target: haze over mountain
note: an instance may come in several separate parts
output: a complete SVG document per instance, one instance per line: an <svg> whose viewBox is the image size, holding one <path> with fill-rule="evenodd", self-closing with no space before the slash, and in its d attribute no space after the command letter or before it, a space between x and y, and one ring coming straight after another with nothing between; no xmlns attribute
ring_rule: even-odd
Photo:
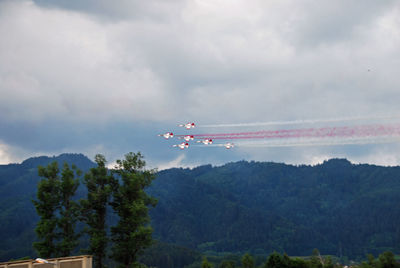
<svg viewBox="0 0 400 268"><path fill-rule="evenodd" d="M151 210L152 224L155 238L163 242L183 246L201 252L242 252L249 251L255 254L268 254L274 250L294 255L309 255L314 248L318 248L322 254L329 254L354 258L370 253L378 254L386 250L400 251L400 167L384 167L369 165L355 165L344 159L333 159L316 166L297 166L275 163L242 161L215 167L207 165L189 169L169 169L158 172L156 180L148 191L160 200L157 207ZM35 239L34 228L38 219L31 201L35 196L37 183L40 179L37 175L37 165L46 165L52 161L73 163L85 171L95 164L82 154L63 154L56 157L37 157L28 159L20 164L0 165L0 234L0 260L22 257L27 255L35 256L31 246ZM77 197L83 197L85 190L81 187Z"/></svg>

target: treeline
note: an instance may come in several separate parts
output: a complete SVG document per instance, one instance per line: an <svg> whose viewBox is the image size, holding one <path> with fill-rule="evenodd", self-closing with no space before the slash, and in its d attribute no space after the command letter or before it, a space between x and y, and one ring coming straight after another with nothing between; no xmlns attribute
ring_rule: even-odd
<svg viewBox="0 0 400 268"><path fill-rule="evenodd" d="M151 211L154 237L162 241L192 248L209 255L218 254L222 252L243 252L248 251L256 255L267 255L274 251L286 252L291 256L306 256L316 247L325 255L346 256L350 259L360 261L369 253L376 255L386 251L399 252L400 246L400 168L353 164L343 159L333 159L316 166L297 166L274 163L240 161L216 167L210 165L189 169L172 169L160 171L154 184L148 191L159 199L157 208Z"/></svg>
<svg viewBox="0 0 400 268"><path fill-rule="evenodd" d="M157 206L149 211L154 232L152 237L161 242L144 253L142 262L151 265L153 260L159 259L157 266L161 263L173 263L177 265L164 267L182 267L195 262L201 265L201 255L205 255L217 266L221 260L213 262L215 256L248 252L254 256L257 263L262 263L272 251L285 252L290 256L307 256L317 247L323 255L340 256L340 263L348 263L346 259L362 262L368 252L377 256L385 251L400 252L400 167L388 167L354 164L342 159L333 159L316 166L297 166L274 163L240 161L216 167L210 165L187 169L171 169L157 172L157 178L145 192L159 200ZM74 164L85 173L98 166L83 155L70 154L54 157L37 157L26 160L20 164L0 165L0 260L5 261L23 256L35 256L31 246L36 237L34 229L39 219L31 200L35 198L38 181L38 164L45 167L53 161L58 161L61 173L63 162L68 161L71 170L77 175L70 165ZM111 238L111 226L116 226L120 217L112 210L112 205L107 206L108 239ZM80 204L79 199L88 199L83 173L80 177L80 184L72 200ZM89 234L79 238L80 244L72 253L78 254L77 248L89 248ZM79 219L77 223L77 231L87 224Z"/></svg>
<svg viewBox="0 0 400 268"><path fill-rule="evenodd" d="M187 268L195 268L199 267L204 268L341 268L345 267L360 268L400 268L400 263L395 258L394 254L390 251L380 254L378 258L374 258L374 256L370 254L367 256L367 260L360 263L342 264L338 261L336 257L330 256L325 257L321 256L318 250L314 249L312 254L309 258L290 257L286 254L281 254L274 252L268 256L266 260L262 261L258 258L258 260L249 254L247 253L238 260L237 258L224 259L219 262L213 261L209 261L206 256L200 261L184 267Z"/></svg>
<svg viewBox="0 0 400 268"><path fill-rule="evenodd" d="M90 238L88 248L83 252L93 255L94 261L94 267L99 268L105 267L105 260L107 256L108 243L112 241L110 258L124 267L139 266L138 257L152 242L152 230L148 213L149 206L155 206L157 201L144 191L151 184L155 177L154 171L145 169L145 162L141 154L130 153L125 155L125 159L116 161L115 169L109 170L106 166L106 158L102 155L95 155L95 161L98 166L91 168L85 175L73 165L70 167L66 162L60 171L57 162L53 162L45 167L39 165L38 172L41 179L38 185L37 198L33 202L40 219L35 230L39 240L33 244L40 257L45 258L68 256L78 247L80 237L85 234ZM81 180L86 187L87 193L86 197L78 200L75 195ZM112 209L112 213L118 216L118 221L112 226L107 226L106 221L109 207ZM84 230L79 233L76 225L80 222L84 224Z"/></svg>

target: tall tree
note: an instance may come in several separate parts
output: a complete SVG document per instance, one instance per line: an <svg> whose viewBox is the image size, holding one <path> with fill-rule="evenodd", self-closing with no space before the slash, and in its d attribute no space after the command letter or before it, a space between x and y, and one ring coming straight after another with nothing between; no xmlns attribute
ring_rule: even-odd
<svg viewBox="0 0 400 268"><path fill-rule="evenodd" d="M90 241L88 253L93 255L94 263L94 268L100 268L104 267L104 260L106 256L106 251L108 240L106 226L106 221L107 205L111 196L114 179L106 167L106 160L104 156L98 153L95 157L95 162L97 163L97 167L90 169L88 173L85 174L84 183L87 188L87 199L81 200L82 212L82 219L88 226L87 232L88 232Z"/></svg>
<svg viewBox="0 0 400 268"><path fill-rule="evenodd" d="M39 176L44 178L38 183L37 200L32 201L40 218L40 219L35 230L40 241L34 242L33 246L41 257L47 258L56 256L57 254L56 242L57 238L56 230L57 226L57 218L56 213L59 208L60 192L60 179L58 176L59 170L57 162L53 162L46 167L38 166L38 172Z"/></svg>
<svg viewBox="0 0 400 268"><path fill-rule="evenodd" d="M135 154L131 153L126 154L124 160L117 160L117 164L114 171L115 175L122 181L114 188L112 207L119 217L119 223L111 228L113 245L111 257L122 265L122 267L129 267L136 266L138 255L147 247L151 245L152 241L152 229L149 224L150 220L148 213L148 206L156 206L157 200L146 194L145 189L151 184L155 177L153 170L145 170L145 162L140 152Z"/></svg>
<svg viewBox="0 0 400 268"><path fill-rule="evenodd" d="M204 257L202 261L201 268L213 268L213 265L208 261L206 257Z"/></svg>
<svg viewBox="0 0 400 268"><path fill-rule="evenodd" d="M79 208L77 203L71 199L75 194L76 190L79 185L79 179L74 175L80 176L80 171L73 165L71 169L67 163L65 163L61 172L61 178L59 174L60 171L57 162L52 162L46 167L38 166L38 175L44 178L38 184L37 200L32 200L35 206L40 219L35 230L40 241L33 243L34 247L41 257L47 258L52 257L69 256L78 243L78 236L75 232L75 227L78 217Z"/></svg>
<svg viewBox="0 0 400 268"><path fill-rule="evenodd" d="M254 266L254 258L248 253L246 253L242 258L241 260L243 268L253 268Z"/></svg>
<svg viewBox="0 0 400 268"><path fill-rule="evenodd" d="M74 165L70 168L68 164L64 163L63 169L61 173L60 194L60 218L58 224L60 231L59 236L61 240L59 246L59 252L61 256L69 256L73 250L79 243L78 239L80 235L76 233L75 228L77 222L80 209L78 204L73 198L77 189L79 185L79 178L81 175L81 171L77 169Z"/></svg>

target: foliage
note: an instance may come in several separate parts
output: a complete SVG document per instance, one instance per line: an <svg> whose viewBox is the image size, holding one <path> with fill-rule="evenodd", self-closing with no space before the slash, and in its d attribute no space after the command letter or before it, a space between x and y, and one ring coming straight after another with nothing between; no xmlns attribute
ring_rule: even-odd
<svg viewBox="0 0 400 268"><path fill-rule="evenodd" d="M365 257L368 252L376 256L385 251L400 252L400 209L397 205L400 201L400 168L354 164L342 159L333 159L314 166L296 166L274 163L266 163L241 161L216 167L208 165L190 169L169 169L157 173L157 180L145 191L150 195L158 198L159 202L156 208L150 211L154 236L157 240L191 249L210 255L249 252L256 258L263 256L264 263L267 256L275 250L281 253L286 252L292 256L309 256L314 247L318 247L323 255L337 255L343 264L349 260L364 261L366 265L371 265ZM34 198L38 183L40 179L37 175L37 165L45 166L53 161L74 163L84 172L95 165L82 155L64 155L60 157L39 157L29 159L20 164L0 165L0 242L0 261L27 255L36 256L30 246L36 238L33 229L39 218L30 200ZM77 199L86 196L84 184L77 189ZM109 227L119 220L111 212L107 220ZM170 258L179 258L177 253L167 253ZM290 260L302 263L305 259L295 258ZM214 264L220 264L223 259L218 259ZM380 261L377 257L374 265ZM236 266L241 262L239 257ZM195 259L200 265L202 261Z"/></svg>
<svg viewBox="0 0 400 268"><path fill-rule="evenodd" d="M72 199L79 185L79 179L74 177L81 174L74 165L71 169L67 163L64 163L60 178L59 173L58 162L52 162L46 167L38 166L38 175L44 178L39 182L37 194L37 200L32 200L35 206L40 219L35 230L40 240L33 244L40 256L47 258L52 257L69 256L72 251L78 244L78 236L75 230L79 209L78 204Z"/></svg>
<svg viewBox="0 0 400 268"><path fill-rule="evenodd" d="M57 236L57 222L58 224L57 212L60 207L60 200L61 196L60 189L60 179L58 175L59 171L57 162L53 162L46 167L38 166L38 175L44 178L38 183L37 200L33 200L35 207L40 219L35 230L40 241L34 243L33 245L40 255L45 258L54 257L58 255L58 250L56 246Z"/></svg>
<svg viewBox="0 0 400 268"><path fill-rule="evenodd" d="M138 255L142 253L144 249L150 246L152 242L152 229L149 224L150 220L148 213L148 206L155 206L157 201L143 190L150 186L155 177L153 170L144 170L145 162L141 154L127 153L124 160L117 160L117 165L114 170L115 175L119 176L121 183L117 185L113 192L113 200L111 204L115 212L119 216L119 220L116 226L111 227L113 245L111 258L127 267L137 264Z"/></svg>
<svg viewBox="0 0 400 268"><path fill-rule="evenodd" d="M107 207L112 191L112 186L115 182L114 177L111 175L106 167L106 158L102 155L99 154L95 156L95 160L97 167L92 168L84 175L84 183L87 189L87 198L80 200L82 209L81 216L81 220L85 222L88 227L86 231L89 235L89 248L86 252L93 255L94 263L94 268L100 268L104 267L104 260L106 257L106 252L108 240L106 223Z"/></svg>
<svg viewBox="0 0 400 268"><path fill-rule="evenodd" d="M295 166L273 163L248 162L244 161L227 164L219 167L203 166L191 169L170 169L159 172L153 187L148 191L159 199L158 207L151 212L156 238L163 241L197 249L203 252L241 252L248 251L254 254L268 254L273 251L286 252L290 255L306 256L317 246L323 254L336 255L342 257L348 256L352 259L361 259L369 252L376 254L387 250L400 251L400 207L395 204L400 203L400 167L383 167L368 165L355 165L343 159L333 159L316 166Z"/></svg>
<svg viewBox="0 0 400 268"><path fill-rule="evenodd" d="M70 256L73 250L78 244L79 235L76 231L76 224L78 220L78 216L80 211L80 208L77 202L73 200L76 191L79 185L79 176L81 176L81 171L74 165L70 169L68 164L64 163L63 169L61 173L61 179L59 193L60 191L60 204L58 226L60 231L59 236L60 241L58 250L60 256Z"/></svg>
<svg viewBox="0 0 400 268"><path fill-rule="evenodd" d="M250 254L246 253L242 258L241 260L242 266L244 268L254 268L254 259Z"/></svg>
<svg viewBox="0 0 400 268"><path fill-rule="evenodd" d="M151 246L144 251L143 255L140 256L139 261L145 264L150 267L161 267L170 268L183 267L192 264L196 262L201 262L201 254L191 249L186 248L175 245L167 244L159 241L155 241Z"/></svg>
<svg viewBox="0 0 400 268"><path fill-rule="evenodd" d="M201 268L213 268L213 265L209 262L208 261L206 257L204 257L202 261Z"/></svg>
<svg viewBox="0 0 400 268"><path fill-rule="evenodd" d="M219 264L218 268L235 268L235 262L231 260L224 260Z"/></svg>

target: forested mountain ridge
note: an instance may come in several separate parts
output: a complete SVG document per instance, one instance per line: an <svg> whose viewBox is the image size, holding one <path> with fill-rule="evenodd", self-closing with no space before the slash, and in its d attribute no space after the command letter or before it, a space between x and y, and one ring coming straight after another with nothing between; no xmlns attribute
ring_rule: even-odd
<svg viewBox="0 0 400 268"><path fill-rule="evenodd" d="M39 165L45 166L54 161L58 162L61 168L64 162L80 167L84 171L96 165L82 154L60 154L62 155L50 157L44 156L30 158L19 164L0 165L0 242L0 261L12 258L17 258L29 255L33 255L32 242L36 239L34 229L38 220L36 212L31 200L35 198L38 183L40 179L37 168ZM82 196L82 188L80 193Z"/></svg>
<svg viewBox="0 0 400 268"><path fill-rule="evenodd" d="M235 252L244 252L249 251L255 254L268 254L275 250L293 255L310 255L314 248L318 248L322 254L328 254L348 256L352 258L370 253L378 254L386 250L400 251L400 168L368 165L355 165L344 159L333 159L316 166L297 166L275 163L241 161L217 167L208 165L190 169L177 168L160 171L149 192L159 200L158 205L151 210L152 224L155 238L163 242L171 243L208 253ZM95 165L87 157L77 154L64 154L57 157L38 157L29 159L20 164L0 165L0 242L0 260L7 260L33 254L31 242L35 240L34 227L38 219L31 201L35 196L37 183L40 179L37 175L37 165L46 165L53 161L73 163L84 171ZM78 198L84 194L81 188Z"/></svg>
<svg viewBox="0 0 400 268"><path fill-rule="evenodd" d="M176 197L157 188L160 199L159 207L153 211L155 234L165 241L190 246L196 243L199 250L220 251L242 251L250 250L256 253L267 254L274 250L284 251L291 255L307 255L316 247L325 254L356 256L363 256L367 253L378 253L387 250L399 250L400 234L400 167L384 167L369 165L355 165L344 159L333 159L316 166L297 166L274 163L251 162L243 161L224 165L220 167L204 166L192 169L173 169L160 172L156 183L164 188L167 183L174 193L181 191ZM178 209L179 216L170 217L174 212L162 214L163 202L172 200L177 204L187 204ZM168 224L180 231L178 236L163 232ZM186 232L192 241L179 238ZM198 235L193 231L204 230L208 230ZM191 209L188 204L199 204ZM209 189L198 193L201 187ZM180 224L181 220L189 224Z"/></svg>

